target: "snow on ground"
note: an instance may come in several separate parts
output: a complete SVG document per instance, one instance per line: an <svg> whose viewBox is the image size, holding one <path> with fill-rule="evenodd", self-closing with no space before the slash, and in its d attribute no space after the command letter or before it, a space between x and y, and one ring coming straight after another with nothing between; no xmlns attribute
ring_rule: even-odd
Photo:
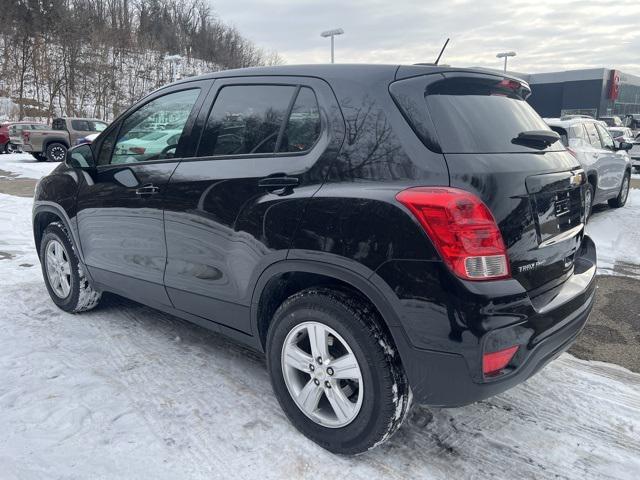
<svg viewBox="0 0 640 480"><path fill-rule="evenodd" d="M335 457L299 434L286 419L272 393L263 358L198 327L140 305L111 296L95 311L72 316L57 309L48 297L33 244L30 221L32 200L0 194L0 397L0 462L3 479L78 478L106 479L327 478L375 479L380 478L517 478L633 479L640 470L640 376L611 364L581 361L565 353L528 382L492 399L459 409L428 409L414 406L406 424L386 445L356 458ZM617 249L612 232L640 221L640 192L633 191L628 207L595 214L589 228L600 248L613 258Z"/></svg>
<svg viewBox="0 0 640 480"><path fill-rule="evenodd" d="M53 162L39 162L31 155L27 153L18 153L16 154L4 154L0 155L0 170L13 173L19 177L26 178L38 179L45 175L46 175L60 164Z"/></svg>
<svg viewBox="0 0 640 480"><path fill-rule="evenodd" d="M611 209L605 205L594 207L594 213L590 219L586 230L597 245L598 268L601 273L618 274L640 277L640 189L631 189L628 198L627 203L623 208Z"/></svg>
<svg viewBox="0 0 640 480"><path fill-rule="evenodd" d="M32 200L0 195L0 226L0 247L14 256L0 260L0 402L0 461L4 478L265 478L307 478L346 477L356 479L389 478L513 477L532 478L634 478L640 467L640 375L609 364L582 361L565 354L530 381L498 397L463 408L446 410L415 408L400 432L386 446L352 459L331 455L303 437L287 421L273 396L263 358L190 324L142 306L112 297L96 311L77 315L62 313L48 298L32 243L29 221Z"/></svg>

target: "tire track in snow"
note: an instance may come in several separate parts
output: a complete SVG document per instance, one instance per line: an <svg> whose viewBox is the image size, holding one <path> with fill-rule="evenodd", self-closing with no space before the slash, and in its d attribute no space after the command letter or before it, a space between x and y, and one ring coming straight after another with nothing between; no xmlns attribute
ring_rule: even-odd
<svg viewBox="0 0 640 480"><path fill-rule="evenodd" d="M54 308L39 280L4 288L10 302L0 301L0 307L11 320L0 319L0 329L16 335L0 337L0 367L10 369L29 362L46 377L81 377L72 383L83 389L76 415L44 413L52 430L61 429L58 451L74 459L73 445L85 440L105 458L114 458L118 440L102 445L115 429L119 435L134 436L143 462L156 461L168 473L154 478L243 478L260 475L264 478L324 478L328 475L348 476L355 479L392 478L510 477L535 478L631 478L640 467L637 433L640 429L640 376L607 364L587 363L565 355L522 386L481 403L452 410L414 408L402 430L381 448L355 458L336 457L322 450L296 432L286 420L272 394L262 357L185 322L125 300L111 300L101 309L81 315L67 315ZM0 406L19 402L26 392L18 377L7 378L0 388ZM83 398L115 392L118 398L105 400L105 410ZM20 438L19 421L27 412L13 408L12 438ZM20 340L24 345L9 354L6 345ZM94 372L90 381L82 378L83 372ZM90 411L81 422L83 404ZM44 402L40 397L27 397L32 402ZM154 454L139 446L147 443ZM45 460L47 452L37 452ZM52 477L56 470L46 470Z"/></svg>

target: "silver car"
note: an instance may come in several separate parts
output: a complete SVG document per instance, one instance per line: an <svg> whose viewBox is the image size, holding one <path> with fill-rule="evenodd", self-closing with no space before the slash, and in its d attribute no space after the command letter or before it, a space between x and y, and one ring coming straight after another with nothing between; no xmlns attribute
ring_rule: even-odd
<svg viewBox="0 0 640 480"><path fill-rule="evenodd" d="M602 123L593 119L583 118L549 118L545 120L552 130L559 134L563 143L572 154L578 159L586 173L589 183L589 187L585 194L586 213L587 219L591 211L592 206L606 201L612 208L622 207L626 202L628 196L631 170L631 161L628 152L633 146L627 142L616 142Z"/></svg>

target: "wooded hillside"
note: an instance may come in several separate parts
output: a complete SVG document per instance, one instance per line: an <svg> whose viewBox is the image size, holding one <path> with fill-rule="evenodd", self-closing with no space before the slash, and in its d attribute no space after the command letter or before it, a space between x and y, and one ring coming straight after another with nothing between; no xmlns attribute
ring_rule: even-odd
<svg viewBox="0 0 640 480"><path fill-rule="evenodd" d="M235 29L215 16L205 0L13 0L4 3L0 15L0 118L20 119L26 118L47 120L56 115L89 116L109 120L146 93L177 78L214 70L280 63L277 54L263 51L245 38Z"/></svg>

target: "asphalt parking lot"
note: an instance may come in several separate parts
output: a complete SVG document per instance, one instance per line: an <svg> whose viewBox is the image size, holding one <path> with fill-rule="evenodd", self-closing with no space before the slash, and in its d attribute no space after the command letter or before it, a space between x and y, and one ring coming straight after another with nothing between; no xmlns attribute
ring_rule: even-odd
<svg viewBox="0 0 640 480"><path fill-rule="evenodd" d="M582 359L615 363L636 372L640 372L640 280L624 276L608 276L601 275L599 279L595 305L587 326L569 352ZM24 197L32 197L36 181L28 178L17 178L16 174L0 170L0 193ZM606 215L606 205L594 209L594 215ZM631 180L633 188L640 188L640 178Z"/></svg>

